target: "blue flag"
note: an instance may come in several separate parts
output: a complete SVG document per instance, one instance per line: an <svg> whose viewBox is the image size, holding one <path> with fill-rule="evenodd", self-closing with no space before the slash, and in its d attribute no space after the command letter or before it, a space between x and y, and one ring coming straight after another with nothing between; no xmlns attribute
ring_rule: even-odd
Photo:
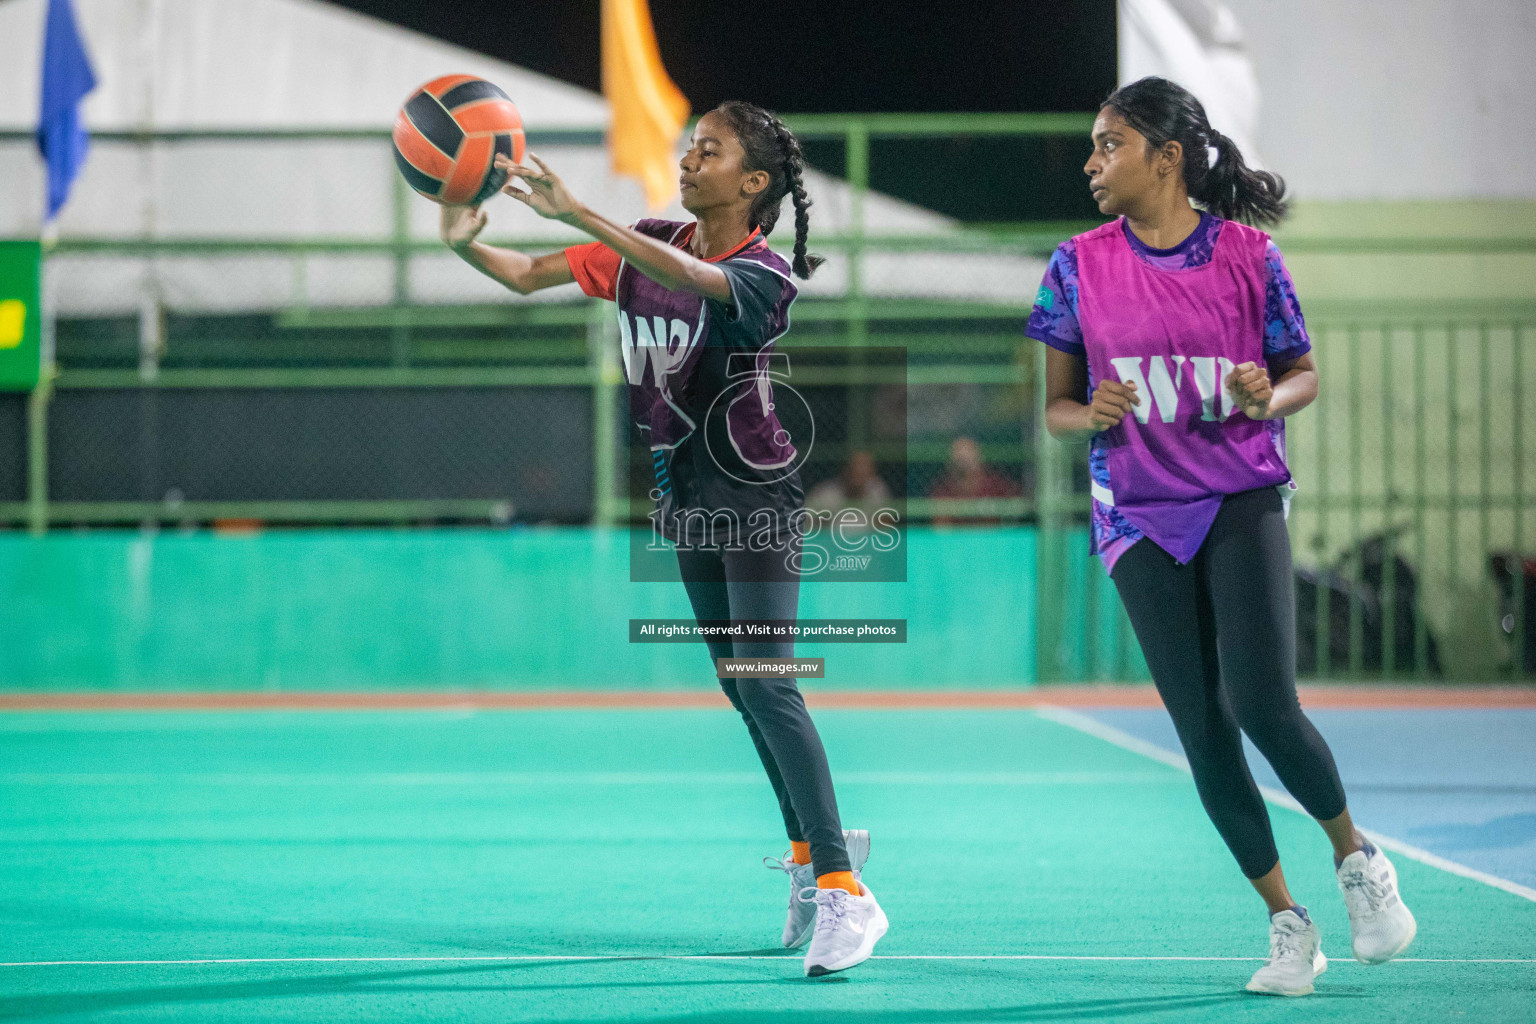
<svg viewBox="0 0 1536 1024"><path fill-rule="evenodd" d="M71 186L86 158L89 147L89 138L81 121L79 105L85 96L96 87L96 79L79 32L70 0L48 0L42 68L42 98L37 134L38 147L47 165L48 190L47 219L52 220L67 199Z"/></svg>

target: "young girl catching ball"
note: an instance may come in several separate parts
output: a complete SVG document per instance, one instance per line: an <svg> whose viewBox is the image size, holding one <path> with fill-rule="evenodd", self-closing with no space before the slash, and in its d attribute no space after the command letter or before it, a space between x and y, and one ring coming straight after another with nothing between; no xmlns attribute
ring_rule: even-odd
<svg viewBox="0 0 1536 1024"><path fill-rule="evenodd" d="M479 243L487 214L474 207L444 207L442 239L471 265L520 294L569 283L616 303L634 425L649 447L655 471L653 523L675 545L683 581L698 621L796 619L804 509L793 441L775 414L769 367L773 343L786 332L797 289L790 275L808 278L821 260L807 253L808 207L799 141L779 119L750 103L728 102L701 117L680 165L681 202L693 221L644 220L625 228L581 205L545 163L533 155L534 169L499 155L496 166L526 184L503 190L541 216L579 227L597 241L539 257ZM843 970L865 961L888 926L885 915L859 874L869 853L868 832L842 830L826 754L793 677L720 678L720 684L743 719L775 792L793 849L774 865L790 875L790 902L782 942L793 949L810 939L804 969L811 977ZM793 641L710 639L712 658L790 658ZM796 216L792 266L766 243L787 195ZM742 365L755 386L741 387Z"/></svg>

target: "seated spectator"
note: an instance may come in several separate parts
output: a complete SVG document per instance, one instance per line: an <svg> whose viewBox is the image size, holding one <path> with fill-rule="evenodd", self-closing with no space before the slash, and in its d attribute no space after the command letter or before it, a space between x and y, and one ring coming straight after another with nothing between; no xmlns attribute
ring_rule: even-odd
<svg viewBox="0 0 1536 1024"><path fill-rule="evenodd" d="M1018 484L984 465L980 445L973 438L961 436L952 443L944 474L931 490L929 497L958 499L1016 497L1021 493ZM997 525L1002 521L995 516L937 514L932 521L937 525Z"/></svg>
<svg viewBox="0 0 1536 1024"><path fill-rule="evenodd" d="M806 507L814 511L835 514L844 509L851 508L862 512L865 523L869 523L877 509L890 506L892 497L890 489L879 475L873 455L866 451L854 451L850 455L841 473L819 484L811 490L806 499Z"/></svg>

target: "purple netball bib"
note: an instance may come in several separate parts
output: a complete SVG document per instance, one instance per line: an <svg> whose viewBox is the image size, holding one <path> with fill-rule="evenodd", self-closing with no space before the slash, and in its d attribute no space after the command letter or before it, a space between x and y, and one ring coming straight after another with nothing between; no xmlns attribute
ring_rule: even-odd
<svg viewBox="0 0 1536 1024"><path fill-rule="evenodd" d="M1180 562L1190 561L1202 543L1225 495L1291 480L1275 436L1264 423L1248 419L1235 405L1223 382L1234 366L1248 361L1264 366L1263 336L1266 283L1264 261L1268 235L1232 221L1222 223L1211 261L1194 268L1166 271L1139 258L1133 251L1118 220L1076 238L1079 279L1079 312L1092 388L1102 378L1135 384L1141 404L1104 435L1111 490L1095 496L1118 509L1125 518Z"/></svg>

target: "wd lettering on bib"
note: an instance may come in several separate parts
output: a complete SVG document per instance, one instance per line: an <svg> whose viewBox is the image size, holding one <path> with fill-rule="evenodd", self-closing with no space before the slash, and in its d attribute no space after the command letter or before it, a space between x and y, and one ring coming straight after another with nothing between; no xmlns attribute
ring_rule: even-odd
<svg viewBox="0 0 1536 1024"><path fill-rule="evenodd" d="M679 318L668 319L661 316L639 317L620 309L618 318L623 366L627 383L633 385L650 384L659 388L665 379L679 370L698 343L703 317L694 326Z"/></svg>

